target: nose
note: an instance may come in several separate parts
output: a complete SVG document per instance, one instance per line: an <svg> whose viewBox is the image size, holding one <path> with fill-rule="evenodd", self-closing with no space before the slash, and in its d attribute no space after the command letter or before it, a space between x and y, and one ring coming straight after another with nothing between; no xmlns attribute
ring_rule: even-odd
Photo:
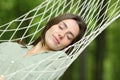
<svg viewBox="0 0 120 80"><path fill-rule="evenodd" d="M58 34L58 35L60 39L63 39L65 35L65 32L63 31Z"/></svg>

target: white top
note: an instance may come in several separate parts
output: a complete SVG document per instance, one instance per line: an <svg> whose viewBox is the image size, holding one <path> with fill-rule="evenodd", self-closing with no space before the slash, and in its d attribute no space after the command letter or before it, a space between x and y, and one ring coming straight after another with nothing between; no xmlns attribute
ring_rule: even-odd
<svg viewBox="0 0 120 80"><path fill-rule="evenodd" d="M21 45L14 42L5 42L0 44L0 75L3 75L5 78L5 80L56 80L63 74L66 69L69 62L70 62L70 58L66 55L67 54L61 51L51 51L49 52L41 53L26 57L23 57L27 51L31 48L32 48L32 46L28 46L26 47Z"/></svg>

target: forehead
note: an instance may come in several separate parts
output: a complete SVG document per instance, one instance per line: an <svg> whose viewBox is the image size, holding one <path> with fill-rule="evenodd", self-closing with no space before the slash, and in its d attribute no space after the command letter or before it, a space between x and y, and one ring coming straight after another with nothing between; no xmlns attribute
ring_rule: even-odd
<svg viewBox="0 0 120 80"><path fill-rule="evenodd" d="M79 33L79 26L75 20L71 19L68 19L61 21L66 25L68 30L72 32L75 36Z"/></svg>

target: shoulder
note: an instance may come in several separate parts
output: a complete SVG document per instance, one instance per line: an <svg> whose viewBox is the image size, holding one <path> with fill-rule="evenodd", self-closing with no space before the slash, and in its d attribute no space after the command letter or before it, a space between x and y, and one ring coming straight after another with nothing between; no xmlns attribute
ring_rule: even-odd
<svg viewBox="0 0 120 80"><path fill-rule="evenodd" d="M65 57L69 56L63 51L58 51L54 52L57 53L57 54Z"/></svg>
<svg viewBox="0 0 120 80"><path fill-rule="evenodd" d="M69 58L69 56L63 51L52 51L48 52L49 55L53 57L60 58Z"/></svg>
<svg viewBox="0 0 120 80"><path fill-rule="evenodd" d="M14 42L2 42L1 44L0 42L0 46L9 46L20 45L18 43Z"/></svg>
<svg viewBox="0 0 120 80"><path fill-rule="evenodd" d="M0 49L11 49L14 48L12 49L21 48L22 45L19 44L15 42L3 42L1 43L0 44Z"/></svg>

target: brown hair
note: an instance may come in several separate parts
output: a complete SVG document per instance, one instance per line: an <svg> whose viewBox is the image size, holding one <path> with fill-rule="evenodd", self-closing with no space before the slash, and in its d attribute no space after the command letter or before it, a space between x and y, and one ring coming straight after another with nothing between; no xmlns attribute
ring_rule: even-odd
<svg viewBox="0 0 120 80"><path fill-rule="evenodd" d="M62 21L68 19L72 19L76 21L79 26L80 31L78 35L77 36L70 45L76 42L81 39L85 32L87 27L86 26L85 22L78 16L73 14L65 14L58 16L48 21L48 22L43 30L41 34L43 34L37 38L32 44L32 45L36 45L39 41L43 40L43 46L45 43L45 34L48 29L54 25L57 24Z"/></svg>

